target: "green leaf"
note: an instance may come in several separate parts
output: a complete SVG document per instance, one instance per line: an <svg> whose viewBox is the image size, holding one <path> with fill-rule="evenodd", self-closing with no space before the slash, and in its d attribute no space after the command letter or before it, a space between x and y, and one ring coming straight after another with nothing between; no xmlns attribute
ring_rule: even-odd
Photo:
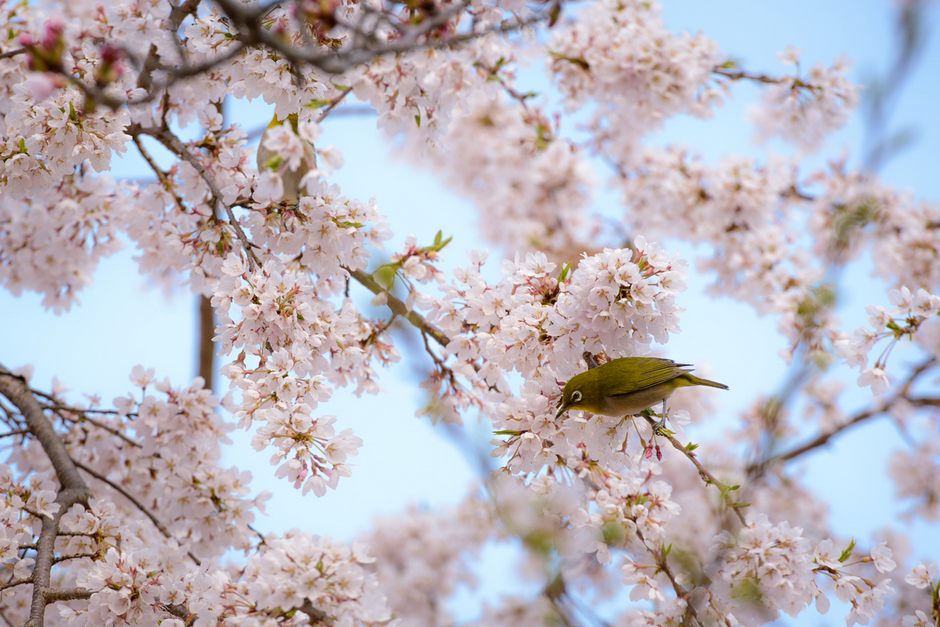
<svg viewBox="0 0 940 627"><path fill-rule="evenodd" d="M571 271L571 265L567 262L563 262L561 268L558 278L558 282L561 283L565 281Z"/></svg>
<svg viewBox="0 0 940 627"><path fill-rule="evenodd" d="M438 231L435 236L434 243L421 249L424 252L439 252L451 242L454 237L449 237L444 240L442 231Z"/></svg>
<svg viewBox="0 0 940 627"><path fill-rule="evenodd" d="M273 155L265 161L263 165L264 168L272 171L276 171L280 169L284 162L284 160L281 156L277 155Z"/></svg>
<svg viewBox="0 0 940 627"><path fill-rule="evenodd" d="M421 126L422 119L420 114L416 114L414 117L417 127L420 128Z"/></svg>
<svg viewBox="0 0 940 627"><path fill-rule="evenodd" d="M690 442L686 444L684 448L685 448L686 451L691 452L697 449L700 445L697 444L690 441Z"/></svg>
<svg viewBox="0 0 940 627"><path fill-rule="evenodd" d="M504 429L500 430L494 430L492 435L504 435L517 436L522 434L523 432L519 430Z"/></svg>
<svg viewBox="0 0 940 627"><path fill-rule="evenodd" d="M359 222L346 220L341 220L333 217L333 223L340 228L353 228L357 229L361 228L365 225Z"/></svg>
<svg viewBox="0 0 940 627"><path fill-rule="evenodd" d="M749 576L741 580L732 586L731 597L739 601L758 607L763 606L762 595L758 581L754 578Z"/></svg>
<svg viewBox="0 0 940 627"><path fill-rule="evenodd" d="M375 270L372 275L375 280L386 290L389 291L393 288L398 268L398 264L384 264Z"/></svg>
<svg viewBox="0 0 940 627"><path fill-rule="evenodd" d="M603 542L609 546L620 546L626 540L626 530L622 523L615 521L606 521L601 528Z"/></svg>
<svg viewBox="0 0 940 627"><path fill-rule="evenodd" d="M307 108L315 110L322 108L332 103L332 100L326 99L313 99L303 105Z"/></svg>
<svg viewBox="0 0 940 627"><path fill-rule="evenodd" d="M838 559L839 562L844 562L848 560L851 556L855 547L854 537L840 555Z"/></svg>

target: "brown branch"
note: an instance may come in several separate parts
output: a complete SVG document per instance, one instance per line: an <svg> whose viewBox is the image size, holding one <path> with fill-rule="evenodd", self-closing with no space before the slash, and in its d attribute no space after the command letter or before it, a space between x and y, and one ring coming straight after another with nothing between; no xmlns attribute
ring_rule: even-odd
<svg viewBox="0 0 940 627"><path fill-rule="evenodd" d="M658 424L652 417L644 416L652 428L655 435L666 438L675 449L679 451L693 463L702 479L706 485L713 485L719 490L722 500L727 507L734 512L742 526L746 525L744 517L740 510L740 505L732 500L728 493L727 485L719 480L699 461L694 452L688 449L673 435L669 431L657 430Z"/></svg>
<svg viewBox="0 0 940 627"><path fill-rule="evenodd" d="M31 433L39 442L53 467L60 486L55 502L59 506L53 516L43 516L32 575L33 591L27 627L43 627L46 603L45 594L50 582L55 540L58 534L60 518L76 503L86 504L91 492L79 473L63 442L44 413L37 399L31 392L24 378L11 373L0 366L0 393L11 401L21 412Z"/></svg>
<svg viewBox="0 0 940 627"><path fill-rule="evenodd" d="M317 124L324 121L337 106L345 99L348 94L352 92L352 85L345 88L322 109L316 119Z"/></svg>
<svg viewBox="0 0 940 627"><path fill-rule="evenodd" d="M253 250L254 246L248 238L234 214L231 206L221 201L222 195L220 189L206 167L194 152L190 151L187 147L173 132L166 128L143 127L137 124L130 124L125 131L132 136L143 134L152 137L177 156L191 165L197 172L209 188L211 199L211 206L214 212L221 206L227 215L229 223L242 243L246 252L250 269L254 269L262 264Z"/></svg>
<svg viewBox="0 0 940 627"><path fill-rule="evenodd" d="M328 73L339 74L379 57L425 49L450 48L492 33L506 33L520 30L548 19L548 11L526 19L508 21L477 31L464 32L445 38L422 40L423 36L446 24L469 6L469 2L460 2L403 31L399 40L379 42L371 33L358 33L365 36L376 45L357 46L344 50L331 50L300 48L285 43L274 34L266 30L259 18L266 8L249 8L233 0L214 0L238 30L237 39L246 46L261 44L277 52L292 65L310 64ZM358 28L354 24L342 22L338 24L356 33Z"/></svg>
<svg viewBox="0 0 940 627"><path fill-rule="evenodd" d="M165 604L161 606L163 610L172 615L183 620L186 627L190 627L194 624L197 617L195 614L191 614L186 606L179 604Z"/></svg>
<svg viewBox="0 0 940 627"><path fill-rule="evenodd" d="M12 580L0 585L0 591L11 588L32 583L32 577L27 578L19 579Z"/></svg>
<svg viewBox="0 0 940 627"><path fill-rule="evenodd" d="M510 20L478 31L466 32L443 38L421 40L422 36L447 22L449 18L466 8L467 4L461 3L426 19L422 23L404 30L402 37L395 41L380 41L370 33L371 45L354 47L344 50L317 48L300 48L292 46L264 27L263 17L272 7L272 3L262 7L250 8L230 0L215 1L235 26L234 43L220 55L196 64L185 63L177 67L161 65L155 46L151 46L143 62L137 85L146 90L142 96L131 98L114 96L98 85L84 81L62 68L52 68L69 83L79 89L90 102L99 103L114 109L124 106L149 103L162 94L165 90L180 80L206 73L230 61L250 48L263 46L281 55L291 66L296 77L300 78L299 66L308 64L328 73L339 74L380 57L426 49L452 48L489 34L519 31L550 18L550 11L545 11L527 19ZM192 12L200 2L188 0L171 12L167 28L173 32L178 48L182 48L175 33L185 16ZM157 69L164 70L167 78L160 82L152 81L152 72ZM352 32L356 33L356 25L349 23L340 23ZM7 55L22 54L18 50Z"/></svg>
<svg viewBox="0 0 940 627"><path fill-rule="evenodd" d="M733 81L742 80L747 80L767 84L775 84L794 83L801 82L799 79L791 76L785 77L779 77L761 73L755 73L742 70L734 70L719 67L712 70L714 74L727 78Z"/></svg>
<svg viewBox="0 0 940 627"><path fill-rule="evenodd" d="M72 588L68 589L57 589L47 590L45 596L47 603L52 603L62 601L81 600L90 598L94 592L90 590L78 588Z"/></svg>
<svg viewBox="0 0 940 627"><path fill-rule="evenodd" d="M155 515L135 497L120 485L112 481L105 476L80 462L75 461L75 465L82 470L96 479L106 484L119 493L132 503L137 509L149 519L165 538L169 539L173 539L174 537ZM187 551L188 555L197 566L201 565L201 561L191 552Z"/></svg>
<svg viewBox="0 0 940 627"><path fill-rule="evenodd" d="M214 387L215 355L215 346L213 341L215 325L211 300L203 295L199 295L199 325L197 342L198 346L198 374L204 381L205 388L212 391Z"/></svg>
<svg viewBox="0 0 940 627"><path fill-rule="evenodd" d="M636 524L636 519L632 518L635 532L641 543L653 558L656 564L658 570L664 573L671 584L678 598L685 599L687 603L687 613L696 624L701 625L701 620L697 615L688 597L690 591L686 590L679 582L667 563L667 557L662 549L656 549L650 546L647 542L639 528Z"/></svg>
<svg viewBox="0 0 940 627"><path fill-rule="evenodd" d="M98 553L77 553L61 556L55 557L53 561L57 564L66 561L85 558L92 559L99 557Z"/></svg>
<svg viewBox="0 0 940 627"><path fill-rule="evenodd" d="M446 347L451 341L447 335L416 312L408 308L406 304L383 287L369 274L361 270L346 269L350 276L374 294L387 296L386 304L393 313L408 320L411 324L434 339L441 347Z"/></svg>
<svg viewBox="0 0 940 627"><path fill-rule="evenodd" d="M309 599L304 599L304 604L297 608L299 612L305 614L310 620L313 625L324 623L330 618L326 612L315 607Z"/></svg>
<svg viewBox="0 0 940 627"><path fill-rule="evenodd" d="M914 382L924 373L936 364L936 359L932 357L922 362L914 368L896 392L889 397L872 407L859 411L838 427L820 433L806 442L782 453L770 457L762 462L756 463L748 467L748 473L752 475L760 475L766 467L777 463L790 461L826 444L832 439L847 430L870 419L883 414L900 401L905 400ZM910 403L919 406L930 406L940 403L940 399L924 397L909 399Z"/></svg>
<svg viewBox="0 0 940 627"><path fill-rule="evenodd" d="M86 422L113 435L128 444L136 448L142 448L143 445L130 438L120 431L85 414L83 410L74 408L50 407L54 411L63 419L75 424L80 425ZM66 416L59 412L67 410L81 414L81 418L77 419Z"/></svg>
<svg viewBox="0 0 940 627"><path fill-rule="evenodd" d="M0 59L5 59L14 57L27 52L27 48L19 48L0 53Z"/></svg>
<svg viewBox="0 0 940 627"><path fill-rule="evenodd" d="M182 213L188 213L181 197L175 192L173 184L169 179L164 171L159 167L154 159L144 147L139 136L136 135L131 138L139 152L153 172L155 173L162 186L167 193L171 195L175 203Z"/></svg>

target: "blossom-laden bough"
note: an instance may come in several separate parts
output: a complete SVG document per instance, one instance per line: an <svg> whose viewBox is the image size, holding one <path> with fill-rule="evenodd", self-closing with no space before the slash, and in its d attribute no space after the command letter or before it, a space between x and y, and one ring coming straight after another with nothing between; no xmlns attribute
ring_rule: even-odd
<svg viewBox="0 0 940 627"><path fill-rule="evenodd" d="M220 400L201 379L176 388L140 365L130 373L131 391L108 405L34 387L27 369L0 368L0 436L8 455L0 471L0 615L9 624L329 625L452 624L449 601L462 586L473 585L472 562L491 543L512 543L542 583L532 598L510 597L484 609L478 624L607 624L592 607L613 598L618 625L757 624L840 600L849 606L848 622L927 625L940 621L940 585L934 563L913 563L903 577L889 574L910 559L895 535L865 543L832 536L823 504L789 468L856 424L889 415L914 446L893 456L889 469L914 518L940 517L940 457L934 442L940 400L928 384L940 356L940 208L888 189L869 171L852 172L842 161L812 172L793 159L764 162L733 156L711 165L682 147L653 148L644 139L678 114L706 118L745 81L763 87L757 134L786 138L809 154L848 119L859 97L844 62L802 70L795 50L781 56L793 70L778 76L746 70L705 35L670 32L655 1L598 0L580 6L552 0L402 2L307 0L265 2L129 0L107 3L79 0L67 3L7 2L0 11L4 39L0 46L0 283L15 294L32 289L57 313L74 307L100 260L130 241L142 273L164 285L187 285L210 305L230 393ZM477 455L482 485L450 511L411 510L345 546L302 529L272 536L254 528L266 495L251 495L248 473L221 464L221 446L236 427L255 429L252 444L303 494L339 489L362 440L319 406L339 388L376 393L383 368L400 357L399 322L415 330L431 372L422 384L432 400L420 411L465 438L464 420L477 412L493 427L492 448ZM659 352L678 329L687 264L653 239L698 242L699 264L721 292L777 319L792 371L778 395L757 399L734 434L702 446L679 432L654 429L652 417L555 416L561 383L598 360ZM330 182L342 156L319 141L319 130L356 98L404 151L477 206L484 236L504 256L502 277L490 278L481 252L449 274L438 263L450 240L442 234L377 259L391 233L377 204ZM842 268L866 254L891 291L869 308L869 326L849 333L835 316ZM275 110L256 150L248 145L259 134L224 117L225 98L261 98ZM889 85L899 88L916 50L917 1L899 9L904 40ZM624 220L613 225L593 212L600 163L611 170L605 184L623 197ZM849 413L840 398L839 361L861 370L854 382L871 390L871 404ZM557 102L522 88L519 67L534 54L561 96ZM715 417L707 399L691 392L673 404L671 427ZM154 178L117 181L106 173L132 143ZM892 353L900 343L913 343L921 361L907 369ZM821 425L805 440L793 414L801 411ZM385 314L374 319L353 292L368 293ZM882 94L868 122L878 125L890 94ZM871 166L885 159L882 140L865 161Z"/></svg>

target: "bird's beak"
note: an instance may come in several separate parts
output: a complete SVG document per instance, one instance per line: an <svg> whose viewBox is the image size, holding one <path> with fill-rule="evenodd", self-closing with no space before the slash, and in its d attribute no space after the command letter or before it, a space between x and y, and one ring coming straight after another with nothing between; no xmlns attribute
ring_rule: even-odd
<svg viewBox="0 0 940 627"><path fill-rule="evenodd" d="M555 417L558 418L568 409L569 404L563 403L561 403L556 413Z"/></svg>

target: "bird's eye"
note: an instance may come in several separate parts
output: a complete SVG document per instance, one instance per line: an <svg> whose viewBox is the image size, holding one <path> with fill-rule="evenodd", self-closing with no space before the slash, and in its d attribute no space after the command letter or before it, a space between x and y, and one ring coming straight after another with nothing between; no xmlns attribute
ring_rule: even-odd
<svg viewBox="0 0 940 627"><path fill-rule="evenodd" d="M579 391L574 391L571 398L572 402L580 402L582 399L582 393Z"/></svg>

